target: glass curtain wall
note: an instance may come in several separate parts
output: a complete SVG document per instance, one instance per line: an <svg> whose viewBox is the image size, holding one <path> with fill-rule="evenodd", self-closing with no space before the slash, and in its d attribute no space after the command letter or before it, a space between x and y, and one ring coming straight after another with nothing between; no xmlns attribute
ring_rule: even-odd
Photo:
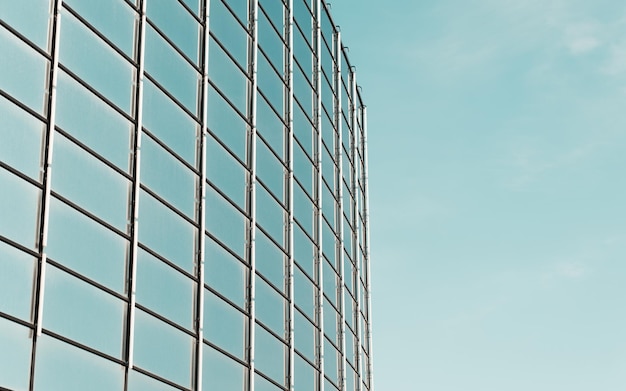
<svg viewBox="0 0 626 391"><path fill-rule="evenodd" d="M367 180L366 111L338 31L324 2L313 0L25 0L0 2L0 388L12 390L84 390L355 391L372 389L371 332Z"/></svg>

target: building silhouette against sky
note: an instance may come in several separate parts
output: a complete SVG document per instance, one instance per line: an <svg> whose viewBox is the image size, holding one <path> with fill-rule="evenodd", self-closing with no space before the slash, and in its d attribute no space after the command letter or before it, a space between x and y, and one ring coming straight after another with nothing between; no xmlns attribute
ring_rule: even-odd
<svg viewBox="0 0 626 391"><path fill-rule="evenodd" d="M0 388L12 390L181 390L258 391L371 390L372 378L366 155L366 114L354 73L326 5L318 0L115 0L24 0L0 2Z"/></svg>

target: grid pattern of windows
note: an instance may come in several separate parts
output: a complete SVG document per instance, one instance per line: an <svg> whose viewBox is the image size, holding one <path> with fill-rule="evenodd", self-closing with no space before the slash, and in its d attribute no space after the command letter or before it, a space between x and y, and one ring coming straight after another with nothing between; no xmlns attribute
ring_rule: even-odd
<svg viewBox="0 0 626 391"><path fill-rule="evenodd" d="M358 391L372 390L371 336L366 137L366 114L355 76L325 2L318 0L25 0L0 2L0 388L12 390L82 390Z"/></svg>

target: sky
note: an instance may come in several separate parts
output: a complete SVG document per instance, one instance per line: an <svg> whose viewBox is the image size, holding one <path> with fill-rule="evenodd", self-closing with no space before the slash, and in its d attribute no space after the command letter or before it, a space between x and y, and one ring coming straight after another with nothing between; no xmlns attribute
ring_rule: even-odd
<svg viewBox="0 0 626 391"><path fill-rule="evenodd" d="M339 25L368 108L369 166L374 357L374 390L463 391L626 391L626 3L618 0L332 0L333 21Z"/></svg>

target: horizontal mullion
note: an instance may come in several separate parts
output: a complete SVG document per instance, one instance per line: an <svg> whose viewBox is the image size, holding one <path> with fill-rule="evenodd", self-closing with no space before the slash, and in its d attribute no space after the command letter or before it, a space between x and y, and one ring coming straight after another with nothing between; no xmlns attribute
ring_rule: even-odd
<svg viewBox="0 0 626 391"><path fill-rule="evenodd" d="M6 237L2 235L0 235L0 242L4 242L6 244L16 248L17 249L26 253L31 256L35 258L39 258L39 253L25 246Z"/></svg>
<svg viewBox="0 0 626 391"><path fill-rule="evenodd" d="M190 391L190 389L186 388L175 383L160 376L139 367L138 367L134 364L132 368L134 370L144 375L164 383L174 388L178 389L182 391Z"/></svg>
<svg viewBox="0 0 626 391"><path fill-rule="evenodd" d="M206 235L218 244L233 257L235 258L248 268L250 267L248 263L239 255L227 245L207 230L205 230L205 235Z"/></svg>
<svg viewBox="0 0 626 391"><path fill-rule="evenodd" d="M241 112L225 93L221 91L221 89L214 83L210 77L209 76L208 81L208 82L212 88L216 91L241 118L245 121L248 126L251 126L250 121L246 115L242 113Z"/></svg>
<svg viewBox="0 0 626 391"><path fill-rule="evenodd" d="M197 333L191 331L166 317L151 309L137 302L135 304L135 308L139 309L144 312L171 326L193 338L197 340Z"/></svg>
<svg viewBox="0 0 626 391"><path fill-rule="evenodd" d="M47 126L47 118L38 113L22 102L7 92L0 88L0 95L27 112L42 122Z"/></svg>
<svg viewBox="0 0 626 391"><path fill-rule="evenodd" d="M232 54L231 54L226 45L223 44L218 37L216 37L214 33L210 31L210 37L224 52L227 56L233 63L244 75L248 80L249 81L251 81L251 77L248 73L248 70L243 68Z"/></svg>
<svg viewBox="0 0 626 391"><path fill-rule="evenodd" d="M128 365L125 361L109 355L100 351L66 337L45 328L43 328L42 333L46 335L54 338L60 341L93 354L122 366Z"/></svg>
<svg viewBox="0 0 626 391"><path fill-rule="evenodd" d="M242 208L233 200L222 190L210 180L206 178L206 183L210 185L212 189L222 196L225 200L240 212L246 219L250 219L250 217L247 211Z"/></svg>
<svg viewBox="0 0 626 391"><path fill-rule="evenodd" d="M284 293L283 294L283 290L277 287L265 276L257 270L255 272L256 276L260 278L266 283L274 290L281 295L281 297L287 301L288 302L290 301L288 296Z"/></svg>
<svg viewBox="0 0 626 391"><path fill-rule="evenodd" d="M34 325L28 322L13 316L9 314L2 311L0 311L0 318L3 318L9 321L11 321L20 325L28 328L32 330L34 329Z"/></svg>
<svg viewBox="0 0 626 391"><path fill-rule="evenodd" d="M211 341L205 338L204 337L203 342L204 344L216 350L225 355L229 358L235 361L241 365L248 369L250 368L249 364L245 361L235 356L231 353L225 350Z"/></svg>
<svg viewBox="0 0 626 391"><path fill-rule="evenodd" d="M188 272L165 257L161 255L157 252L145 244L139 241L138 247L145 251L155 258L159 260L178 272L182 274L189 279L195 282L198 282L198 278L194 275Z"/></svg>
<svg viewBox="0 0 626 391"><path fill-rule="evenodd" d="M285 338L280 336L261 321L257 318L256 317L255 322L255 323L260 326L274 337L280 341L283 345L288 346L289 346Z"/></svg>
<svg viewBox="0 0 626 391"><path fill-rule="evenodd" d="M46 51L42 49L21 33L9 24L0 18L0 25L6 29L22 41L48 60L48 61L52 61L52 55L47 53Z"/></svg>
<svg viewBox="0 0 626 391"><path fill-rule="evenodd" d="M146 184L140 182L140 188L155 198L170 210L178 215L194 226L195 228L199 228L198 223L177 208L153 190L149 188Z"/></svg>
<svg viewBox="0 0 626 391"><path fill-rule="evenodd" d="M228 304L234 309L241 313L243 315L249 318L249 314L245 311L245 309L240 308L238 305L231 300L225 296L219 291L210 285L206 283L203 284L203 285L205 289L206 289Z"/></svg>
<svg viewBox="0 0 626 391"><path fill-rule="evenodd" d="M284 391L287 391L287 388L283 385L279 385L281 384L270 378L270 377L259 370L255 368L255 374L256 374L262 377L266 380L271 383L278 388L279 388Z"/></svg>
<svg viewBox="0 0 626 391"><path fill-rule="evenodd" d="M31 178L17 169L13 167L2 161L0 161L0 167L19 177L21 179L35 186L41 190L43 189L43 185L35 180Z"/></svg>
<svg viewBox="0 0 626 391"><path fill-rule="evenodd" d="M157 26L156 22L153 22L150 18L146 18L148 25L154 29L157 33L160 36L186 61L200 74L204 73L201 68L190 58Z"/></svg>
<svg viewBox="0 0 626 391"><path fill-rule="evenodd" d="M144 127L142 130L147 136L164 149L178 161L195 174L195 175L200 176L201 174L199 170L189 163L176 152L167 144L160 139L155 135L148 129Z"/></svg>
<svg viewBox="0 0 626 391"><path fill-rule="evenodd" d="M153 76L146 71L144 71L144 76L151 82L163 93L169 98L181 109L194 120L197 124L201 124L201 122L197 115L192 112L184 105L170 92Z"/></svg>

